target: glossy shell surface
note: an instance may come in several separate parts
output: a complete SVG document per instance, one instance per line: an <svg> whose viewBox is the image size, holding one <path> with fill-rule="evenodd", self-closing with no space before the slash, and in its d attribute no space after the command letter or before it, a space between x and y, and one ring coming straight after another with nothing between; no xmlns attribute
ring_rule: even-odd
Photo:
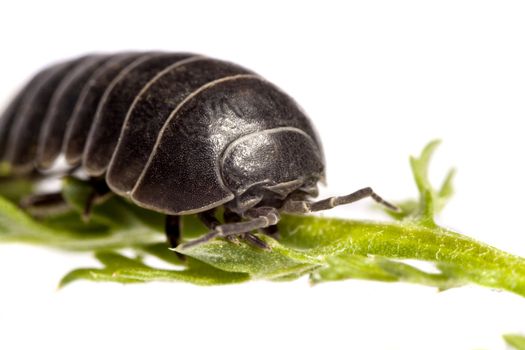
<svg viewBox="0 0 525 350"><path fill-rule="evenodd" d="M252 170L265 161L270 164L272 159L257 161L265 154L245 154L247 145L275 153L275 147L295 147L291 140L297 139L298 154L308 163L308 154L302 155L301 150L320 154L316 159L322 159L320 143L310 122L292 98L252 71L232 63L191 53L128 52L113 54L91 54L49 66L36 74L19 92L5 110L0 120L0 157L9 170L9 176L22 176L36 170L41 171L53 166L61 154L71 167L77 167L91 177L103 177L113 192L131 199L139 205L163 213L177 215L204 211L232 200L236 194L229 184L239 180L224 174L224 170L236 166L237 159L246 159ZM285 130L271 138L273 143L266 145L265 130ZM325 166L318 161L309 165L314 171L323 172ZM236 149L231 144L250 134L258 134L255 138L236 143ZM279 160L295 167L289 156Z"/></svg>

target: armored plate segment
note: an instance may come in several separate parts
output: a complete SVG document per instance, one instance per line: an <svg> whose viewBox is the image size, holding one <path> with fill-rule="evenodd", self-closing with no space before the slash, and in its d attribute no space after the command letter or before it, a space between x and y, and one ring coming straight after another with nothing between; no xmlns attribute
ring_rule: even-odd
<svg viewBox="0 0 525 350"><path fill-rule="evenodd" d="M89 59L88 57L82 57L77 59L56 65L49 68L44 71L44 76L36 81L22 99L21 106L17 112L14 120L7 136L7 144L4 158L10 165L11 171L15 174L24 174L34 170L34 163L37 152L39 133L53 96L61 82L78 66L82 65L83 62Z"/></svg>
<svg viewBox="0 0 525 350"><path fill-rule="evenodd" d="M83 156L83 168L90 176L101 176L105 173L117 144L121 129L127 114L135 98L146 84L165 68L179 61L192 56L191 54L177 53L155 53L141 58L125 68L113 81L104 94L100 103L92 126L87 141Z"/></svg>
<svg viewBox="0 0 525 350"><path fill-rule="evenodd" d="M168 214L186 214L202 211L222 204L234 198L234 194L223 182L221 171L221 156L228 144L242 136L264 130L282 127L292 127L303 131L319 144L317 137L310 122L292 99L270 83L257 76L251 75L236 75L217 80L202 87L173 112L162 129L146 166L131 194L131 198L139 205Z"/></svg>
<svg viewBox="0 0 525 350"><path fill-rule="evenodd" d="M219 237L239 237L261 248L270 248L266 242L253 234L255 230L276 237L280 211L299 214L327 209L370 197L394 211L398 208L380 198L369 186L344 196L331 197L315 202L310 199L318 195L317 184L324 179L324 159L320 141L309 119L291 97L255 73L235 64L190 53L128 52L124 53L87 55L48 67L35 75L19 92L4 112L0 121L0 176L24 176L39 172L45 178L58 173L45 171L63 154L71 168L63 172L84 178L87 174L92 190L84 206L83 217L88 217L95 200L111 190L145 208L166 214L165 230L170 246L175 247L180 243L181 223L179 216L200 212L199 218L212 232L183 244L186 248ZM65 204L62 193L32 195L31 204ZM225 224L215 218L215 208L223 205Z"/></svg>
<svg viewBox="0 0 525 350"><path fill-rule="evenodd" d="M191 99L191 95L202 86L222 78L242 74L253 74L252 72L235 64L203 57L193 57L188 59L180 61L164 70L148 83L146 87L136 98L128 113L118 145L115 151L106 176L108 184L113 191L123 195L129 194L145 166L152 151L160 131L169 116L176 110L178 106L182 106L185 99ZM136 141L140 139L140 144Z"/></svg>
<svg viewBox="0 0 525 350"><path fill-rule="evenodd" d="M51 167L56 159L61 153L66 127L76 105L83 87L87 84L94 72L111 57L107 55L95 55L87 58L68 73L66 77L62 80L54 93L49 106L43 123L41 127L37 149L36 164L39 169L46 169Z"/></svg>
<svg viewBox="0 0 525 350"><path fill-rule="evenodd" d="M75 166L80 164L87 137L95 116L97 108L105 91L116 76L127 66L143 56L148 54L144 53L122 53L111 58L95 71L89 81L82 90L68 124L64 139L63 151L67 162L71 165Z"/></svg>
<svg viewBox="0 0 525 350"><path fill-rule="evenodd" d="M49 67L49 68L42 70L29 80L25 85L16 95L7 107L0 118L0 159L3 160L4 158L9 132L11 132L13 123L15 121L16 117L23 105L23 100L33 93L33 90L40 85L40 81L45 80L53 69L55 67Z"/></svg>
<svg viewBox="0 0 525 350"><path fill-rule="evenodd" d="M243 196L249 189L257 191L260 184L264 184L262 191L285 192L298 186L316 186L317 180L323 177L324 161L320 142L309 120L291 97L253 72L235 64L190 53L129 52L116 54L88 55L49 67L37 74L19 93L5 111L0 122L0 154L4 163L11 165L11 174L15 175L50 168L62 152L71 166L79 167L89 176L105 179L111 190L120 195L128 197L140 206L171 215L181 215L205 211Z"/></svg>

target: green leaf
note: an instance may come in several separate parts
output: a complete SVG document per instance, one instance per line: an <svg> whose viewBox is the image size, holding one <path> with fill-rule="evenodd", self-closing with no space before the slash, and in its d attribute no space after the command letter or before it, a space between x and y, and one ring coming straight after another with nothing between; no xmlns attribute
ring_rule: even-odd
<svg viewBox="0 0 525 350"><path fill-rule="evenodd" d="M266 238L272 248L271 252L258 250L245 244L237 246L222 240L216 240L179 251L223 270L248 273L254 278L274 279L281 277L298 277L305 271L310 271L312 281L317 282L339 280L349 278L361 278L384 281L403 281L434 286L442 290L462 285L469 282L512 291L525 296L525 260L508 254L452 231L437 226L434 221L434 214L441 210L453 193L452 181L455 170L449 172L439 190L434 189L428 180L428 168L431 157L440 142L434 141L425 148L419 157L411 157L411 164L416 184L420 194L419 201L409 201L402 204L403 210L398 222L371 222L284 215L278 226L283 238L279 242ZM440 273L427 273L398 260L413 259L433 263Z"/></svg>
<svg viewBox="0 0 525 350"><path fill-rule="evenodd" d="M517 350L525 350L525 336L524 336L517 334L504 334L503 337L507 344Z"/></svg>
<svg viewBox="0 0 525 350"><path fill-rule="evenodd" d="M408 282L432 286L442 290L471 283L507 290L525 296L525 260L494 248L453 231L436 225L434 218L452 196L454 170L450 171L439 188L435 190L428 178L429 161L439 142L435 141L428 145L418 157L412 157L410 163L419 195L418 200L409 200L401 203L402 213L391 213L395 220L382 222L335 219L313 216L283 215L278 226L281 234L280 241L260 235L272 250L262 250L243 242L237 244L218 239L177 251L186 255L184 262L167 248L163 232L164 216L141 208L120 197L111 196L95 204L89 223L83 222L81 215L92 190L88 183L72 178L65 178L62 192L70 210L38 219L31 217L10 200L0 198L0 241L34 243L66 250L92 251L103 267L77 269L68 274L61 282L62 286L80 279L129 283L156 281L181 281L204 285L235 283L255 279L286 281L309 275L312 282L317 283L354 278L390 282ZM206 232L206 227L193 215L183 217L183 239L190 239ZM436 272L427 272L412 265L412 261L425 261L435 268ZM160 268L148 262L152 259L161 260L165 266ZM122 254L122 248L132 252L132 258Z"/></svg>
<svg viewBox="0 0 525 350"><path fill-rule="evenodd" d="M100 262L104 264L104 268L98 268L78 269L71 272L64 277L60 282L59 287L63 287L75 281L82 280L87 280L99 282L139 283L157 281L172 282L177 281L187 282L199 285L213 285L239 283L249 279L248 274L226 272L212 267L199 261L190 258L186 259L184 267L179 270L173 270L154 268L147 265L142 262L138 258L132 259L115 252L102 251L97 253L96 257ZM155 253L159 246L148 246L146 250ZM163 251L169 252L167 246L163 245Z"/></svg>
<svg viewBox="0 0 525 350"><path fill-rule="evenodd" d="M317 252L323 252L332 257L345 258L351 256L375 256L393 259L413 259L435 263L444 276L449 277L451 286L468 282L511 291L525 296L525 259L514 256L449 230L438 227L431 227L413 222L380 223L309 217L287 217L282 223L283 233L293 230L294 234L283 236L282 243L297 249L311 249ZM318 271L316 281L324 281L323 276L334 276L336 268L339 280L343 278L339 264L345 260L326 260L330 263ZM346 276L353 279L353 271ZM435 283L423 283L431 286ZM417 275L411 280L418 280Z"/></svg>
<svg viewBox="0 0 525 350"><path fill-rule="evenodd" d="M98 205L94 205L89 219L90 223L94 223L106 226L118 230L131 229L137 226L141 226L162 231L164 222L164 215L137 207L136 205L122 198L110 193L99 200ZM81 217L89 197L93 190L90 184L72 177L65 177L63 181L62 193L66 201L78 216L78 221L82 221Z"/></svg>
<svg viewBox="0 0 525 350"><path fill-rule="evenodd" d="M144 210L140 217L137 213L141 210L122 199L115 196L94 208L90 223L85 223L80 216L84 208L79 203L84 203L90 190L89 185L81 181L69 178L64 181L63 194L71 207L71 211L36 220L12 202L0 196L0 242L22 242L49 246L67 250L89 251L128 247L164 241L162 231L152 229L151 223L163 217L159 214ZM146 223L144 216L150 216L150 222Z"/></svg>
<svg viewBox="0 0 525 350"><path fill-rule="evenodd" d="M443 273L429 273L416 268L408 264L377 256L343 255L328 258L329 267L318 271L311 275L312 282L315 283L326 281L336 281L351 278L373 280L387 282L406 282L422 284L437 287L440 291L463 285L466 282Z"/></svg>
<svg viewBox="0 0 525 350"><path fill-rule="evenodd" d="M316 257L308 252L289 248L270 238L265 237L261 237L271 248L270 252L244 243L235 244L224 240L215 240L185 249L177 249L178 252L192 257L215 267L226 271L246 273L254 278L277 279L287 278L291 276L299 276L320 267L323 263L323 259Z"/></svg>
<svg viewBox="0 0 525 350"><path fill-rule="evenodd" d="M420 225L435 226L434 218L444 207L453 194L453 180L455 173L455 169L450 169L439 190L435 190L429 181L428 172L430 161L435 151L440 144L440 140L434 140L424 148L419 157L410 157L410 163L416 186L420 196L418 201L410 200L399 203L398 206L402 209L399 213L387 211L389 215L398 220L403 220L403 219L419 221Z"/></svg>
<svg viewBox="0 0 525 350"><path fill-rule="evenodd" d="M6 177L0 178L0 196L13 202L17 202L23 197L30 194L35 190L36 184L31 178L27 177L20 177L14 178Z"/></svg>

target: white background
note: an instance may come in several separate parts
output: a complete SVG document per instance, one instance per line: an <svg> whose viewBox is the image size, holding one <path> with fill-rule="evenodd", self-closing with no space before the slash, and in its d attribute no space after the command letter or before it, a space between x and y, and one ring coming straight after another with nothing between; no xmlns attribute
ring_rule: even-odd
<svg viewBox="0 0 525 350"><path fill-rule="evenodd" d="M48 1L4 1L0 6L0 36L2 47L0 71L0 103L5 104L23 81L38 68L53 61L89 51L151 49L198 52L233 61L257 71L292 95L311 116L324 142L328 168L328 187L322 195L347 193L368 184L389 200L416 196L406 157L417 152L432 138L444 139L432 166L432 178L438 182L451 164L458 168L455 197L443 213L439 221L459 231L513 253L525 256L525 230L522 213L525 206L525 129L521 123L525 115L525 8L520 1L395 1L287 2L173 1L113 2L105 1L65 2ZM301 348L306 349L506 349L500 334L510 332L525 332L525 298L473 286L440 293L429 287L359 281L348 281L310 287L305 279L290 283L253 282L241 285L208 288L182 284L153 283L144 285L77 283L61 291L54 290L60 277L74 267L94 265L90 257L25 246L0 245L0 349L52 348L57 349L129 348L172 349L220 348L237 349ZM323 214L347 217L384 218L370 211L368 201Z"/></svg>

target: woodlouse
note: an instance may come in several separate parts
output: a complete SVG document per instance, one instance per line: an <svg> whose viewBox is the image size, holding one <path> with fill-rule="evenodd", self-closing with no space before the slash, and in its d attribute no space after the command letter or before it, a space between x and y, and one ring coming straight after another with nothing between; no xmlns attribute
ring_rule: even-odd
<svg viewBox="0 0 525 350"><path fill-rule="evenodd" d="M0 122L0 157L9 170L7 176L23 176L31 172L49 169L61 153L70 166L107 185L112 192L131 200L141 207L167 214L166 229L171 246L177 245L180 237L179 216L196 213L211 230L209 234L184 245L189 246L217 237L241 237L263 248L268 246L251 231L258 230L275 236L280 211L303 213L327 209L368 197L396 210L367 187L346 196L334 197L315 202L309 200L318 194L317 183L324 178L324 159L320 141L310 121L291 97L255 73L233 63L189 53L130 52L114 54L91 54L53 65L37 73L21 90L4 112ZM214 210L221 205L225 208L223 224L215 217ZM93 192L100 195L100 187Z"/></svg>

